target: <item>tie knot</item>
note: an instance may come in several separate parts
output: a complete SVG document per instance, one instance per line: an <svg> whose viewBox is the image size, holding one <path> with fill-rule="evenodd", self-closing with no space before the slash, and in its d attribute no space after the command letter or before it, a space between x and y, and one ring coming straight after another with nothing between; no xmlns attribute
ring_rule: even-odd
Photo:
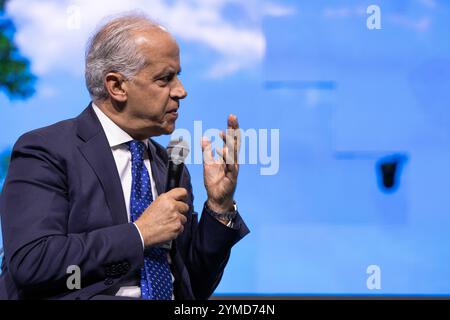
<svg viewBox="0 0 450 320"><path fill-rule="evenodd" d="M145 144L141 141L135 140L133 140L126 143L128 146L132 156L132 161L134 160L138 160L142 161L144 157L143 158L145 148Z"/></svg>

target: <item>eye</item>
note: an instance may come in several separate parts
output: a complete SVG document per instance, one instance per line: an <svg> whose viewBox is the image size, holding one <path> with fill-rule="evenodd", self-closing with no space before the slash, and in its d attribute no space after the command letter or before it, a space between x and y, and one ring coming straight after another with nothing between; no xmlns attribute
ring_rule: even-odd
<svg viewBox="0 0 450 320"><path fill-rule="evenodd" d="M167 74L169 75L165 75L161 77L157 80L159 83L164 85L169 83L170 82L171 82L174 77L174 74Z"/></svg>

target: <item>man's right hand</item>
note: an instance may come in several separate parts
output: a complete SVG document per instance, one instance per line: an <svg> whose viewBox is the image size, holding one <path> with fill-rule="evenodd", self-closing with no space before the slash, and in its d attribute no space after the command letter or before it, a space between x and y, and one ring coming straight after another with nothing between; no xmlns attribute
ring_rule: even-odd
<svg viewBox="0 0 450 320"><path fill-rule="evenodd" d="M187 219L185 215L189 210L189 206L185 203L188 194L186 188L175 188L158 196L135 222L143 238L145 247L152 246L168 241L176 239L179 234L183 232L184 228L183 225L186 223Z"/></svg>

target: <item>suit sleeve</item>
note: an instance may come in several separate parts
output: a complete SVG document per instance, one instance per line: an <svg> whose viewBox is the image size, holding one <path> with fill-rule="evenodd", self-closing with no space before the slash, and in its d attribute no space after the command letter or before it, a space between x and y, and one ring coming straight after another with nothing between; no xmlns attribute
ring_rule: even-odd
<svg viewBox="0 0 450 320"><path fill-rule="evenodd" d="M75 234L67 231L70 208L70 200L68 196L68 183L64 160L41 135L32 132L21 137L14 146L8 173L0 201L6 264L16 284L24 291L41 292L45 290L64 290L68 276L67 268L73 264L81 269L81 285L83 286L105 279L108 265L120 262L127 269L139 268L143 262L143 253L140 235L133 224L125 224L102 228L90 232Z"/></svg>
<svg viewBox="0 0 450 320"><path fill-rule="evenodd" d="M203 208L202 214L199 222L193 207L193 195L189 172L185 168L183 176L183 184L187 189L190 196L191 215L190 230L192 236L185 263L188 269L192 288L196 299L208 299L212 294L218 285L222 277L224 269L229 259L232 247L240 240L250 232L239 213L236 217L233 228L228 227L220 222L212 216Z"/></svg>

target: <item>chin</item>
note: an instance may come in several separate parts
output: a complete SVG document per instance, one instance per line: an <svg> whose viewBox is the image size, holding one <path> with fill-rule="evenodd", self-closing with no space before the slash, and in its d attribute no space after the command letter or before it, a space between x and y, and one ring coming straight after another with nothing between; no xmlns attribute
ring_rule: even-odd
<svg viewBox="0 0 450 320"><path fill-rule="evenodd" d="M157 135L168 135L172 134L175 130L175 123L170 123L172 124L166 124L165 126L161 127Z"/></svg>
<svg viewBox="0 0 450 320"><path fill-rule="evenodd" d="M166 134L172 134L175 130L175 126L174 124L170 126L167 128L165 135Z"/></svg>

